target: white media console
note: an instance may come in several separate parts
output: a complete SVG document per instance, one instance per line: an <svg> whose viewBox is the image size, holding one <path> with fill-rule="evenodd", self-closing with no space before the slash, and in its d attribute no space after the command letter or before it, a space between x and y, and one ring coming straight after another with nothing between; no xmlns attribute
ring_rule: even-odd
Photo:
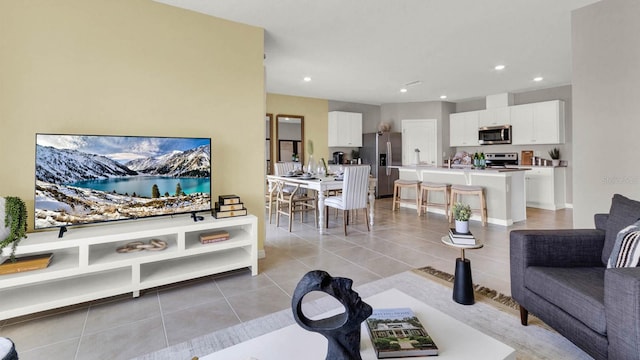
<svg viewBox="0 0 640 360"><path fill-rule="evenodd" d="M253 215L222 219L208 217L195 223L187 214L178 216L128 221L102 225L72 228L60 239L57 231L30 233L19 243L16 256L53 253L51 264L45 269L0 275L0 320L126 293L132 293L133 297L138 297L141 290L250 266L253 276L258 275L258 253L257 218ZM117 253L116 248L132 241L146 241L158 239L168 242L168 247L161 251L142 251L127 253ZM217 230L229 231L230 239L215 243L201 244L198 235Z"/></svg>

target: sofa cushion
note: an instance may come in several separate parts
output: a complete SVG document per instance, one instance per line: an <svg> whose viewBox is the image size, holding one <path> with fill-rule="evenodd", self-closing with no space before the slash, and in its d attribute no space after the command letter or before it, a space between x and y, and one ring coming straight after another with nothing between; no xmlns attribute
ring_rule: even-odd
<svg viewBox="0 0 640 360"><path fill-rule="evenodd" d="M607 265L607 268L618 267L637 267L640 259L640 221L639 221L625 228L619 232Z"/></svg>
<svg viewBox="0 0 640 360"><path fill-rule="evenodd" d="M619 194L615 194L613 197L606 228L605 241L601 258L603 265L607 266L607 264L616 241L617 235L622 229L640 220L640 202L625 197Z"/></svg>
<svg viewBox="0 0 640 360"><path fill-rule="evenodd" d="M606 336L606 323L604 303L604 267L577 267L567 268L545 267L528 267L525 271L525 283L527 288L538 295L561 309L598 333Z"/></svg>

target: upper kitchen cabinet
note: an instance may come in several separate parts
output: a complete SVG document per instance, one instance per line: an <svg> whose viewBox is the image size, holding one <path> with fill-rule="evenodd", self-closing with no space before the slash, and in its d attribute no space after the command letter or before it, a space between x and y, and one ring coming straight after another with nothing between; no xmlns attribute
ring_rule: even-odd
<svg viewBox="0 0 640 360"><path fill-rule="evenodd" d="M362 147L362 114L360 113L345 112L339 111L331 111L328 115L328 147Z"/></svg>
<svg viewBox="0 0 640 360"><path fill-rule="evenodd" d="M540 144L559 144L564 143L565 139L564 118L564 102L559 100L511 106L512 144L517 145Z"/></svg>
<svg viewBox="0 0 640 360"><path fill-rule="evenodd" d="M457 146L475 146L479 145L478 141L479 115L480 111L469 111L471 112L454 113L450 114L450 141L449 145L452 147Z"/></svg>
<svg viewBox="0 0 640 360"><path fill-rule="evenodd" d="M509 107L499 107L497 108L489 108L485 110L479 112L478 123L478 127L487 127L507 125L511 124L511 115Z"/></svg>

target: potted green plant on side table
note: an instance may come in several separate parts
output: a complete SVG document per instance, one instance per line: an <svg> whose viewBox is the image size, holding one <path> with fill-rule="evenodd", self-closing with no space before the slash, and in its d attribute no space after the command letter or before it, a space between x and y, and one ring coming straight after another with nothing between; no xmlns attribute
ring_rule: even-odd
<svg viewBox="0 0 640 360"><path fill-rule="evenodd" d="M27 211L26 206L23 200L17 197L8 196L10 197L0 197L0 256L5 247L11 246L11 251L10 258L12 262L16 262L15 253L18 243L24 238L26 238L27 224Z"/></svg>
<svg viewBox="0 0 640 360"><path fill-rule="evenodd" d="M469 221L471 214L471 210L470 205L462 203L455 203L453 207L453 215L455 222L455 228L458 233L469 233Z"/></svg>

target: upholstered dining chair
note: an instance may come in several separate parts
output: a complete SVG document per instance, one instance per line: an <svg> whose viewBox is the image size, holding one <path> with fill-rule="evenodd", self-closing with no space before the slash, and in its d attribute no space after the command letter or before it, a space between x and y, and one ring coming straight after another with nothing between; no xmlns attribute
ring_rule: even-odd
<svg viewBox="0 0 640 360"><path fill-rule="evenodd" d="M297 167L299 167L300 163L296 162L278 162L274 164L274 172L276 176L288 175L287 174L288 172L296 170Z"/></svg>
<svg viewBox="0 0 640 360"><path fill-rule="evenodd" d="M369 165L346 166L344 172L342 195L336 196L327 197L324 202L325 210L326 227L328 227L328 208L331 207L338 209L343 210L343 223L345 237L347 234L347 226L349 219L349 210L365 209L364 213L368 231L370 230L367 208L368 184L370 169Z"/></svg>
<svg viewBox="0 0 640 360"><path fill-rule="evenodd" d="M294 214L297 212L301 212L301 222L303 222L303 218L304 212L310 211L314 211L314 216L315 226L318 227L317 199L313 196L309 195L299 184L282 181L278 181L276 184L277 193L276 204L276 226L279 227L280 215L288 216L288 231L291 232Z"/></svg>

